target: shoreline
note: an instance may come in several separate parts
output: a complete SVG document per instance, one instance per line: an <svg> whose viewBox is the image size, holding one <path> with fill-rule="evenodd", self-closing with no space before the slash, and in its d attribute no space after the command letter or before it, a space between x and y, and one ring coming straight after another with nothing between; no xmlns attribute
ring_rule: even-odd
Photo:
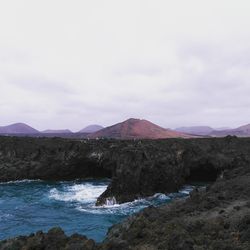
<svg viewBox="0 0 250 250"><path fill-rule="evenodd" d="M203 191L193 191L188 199L161 206L156 208L152 207L147 208L138 214L132 216L122 223L110 228L106 238L102 244L98 244L79 235L68 237L63 234L61 230L55 229L48 233L40 233L27 237L12 239L0 243L1 249L18 244L26 247L43 245L55 249L77 249L76 245L90 249L98 250L117 249L169 249L174 250L219 249L246 250L250 248L250 187L250 138L245 138L225 137L227 138L195 139L184 140L180 139L133 141L91 141L87 143L82 143L59 139L48 139L0 138L0 180L33 176L54 179L60 179L73 178L76 174L79 178L92 176L113 177L108 189L99 197L100 205L106 198L114 196L118 202L122 203L163 191L167 193L174 191L184 184L191 181L213 181L211 185Z"/></svg>

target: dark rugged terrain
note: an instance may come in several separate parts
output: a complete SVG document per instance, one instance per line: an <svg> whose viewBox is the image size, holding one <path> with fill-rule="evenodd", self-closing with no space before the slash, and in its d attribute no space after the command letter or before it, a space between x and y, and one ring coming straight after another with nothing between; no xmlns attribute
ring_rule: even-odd
<svg viewBox="0 0 250 250"><path fill-rule="evenodd" d="M225 171L223 176L205 190L195 190L187 200L180 200L169 205L165 205L158 208L151 207L146 209L140 213L131 217L122 224L116 225L111 228L101 249L158 249L181 250L199 250L203 249L216 250L231 250L250 249L250 167L243 167L232 170Z"/></svg>
<svg viewBox="0 0 250 250"><path fill-rule="evenodd" d="M250 163L250 139L232 137L220 138L184 139L152 140L138 140L134 141L128 140L75 140L56 138L34 138L0 137L0 181L6 181L26 179L59 180L71 180L76 179L105 177L112 178L112 182L108 188L98 200L98 204L104 203L106 198L114 196L118 202L124 202L151 195L157 192L172 192L176 191L184 184L189 181L214 181L222 171L240 166L247 165Z"/></svg>
<svg viewBox="0 0 250 250"><path fill-rule="evenodd" d="M150 207L131 217L121 224L113 226L110 230L105 241L99 245L83 236L75 235L68 237L59 229L54 229L45 234L40 232L27 237L22 237L0 242L0 249L139 249L158 249L181 250L222 249L226 250L250 249L250 139L231 137L222 138L153 140L121 141L108 140L90 141L80 140L16 138L2 137L0 141L0 177L1 181L17 180L26 178L33 179L60 180L91 177L112 177L112 182L107 190L98 200L98 204L102 204L106 198L114 196L118 202L130 201L136 198L151 195L157 192L162 192L166 193L176 191L183 184L192 181L210 181L215 182L203 190L195 190L188 199L175 202L158 208Z"/></svg>

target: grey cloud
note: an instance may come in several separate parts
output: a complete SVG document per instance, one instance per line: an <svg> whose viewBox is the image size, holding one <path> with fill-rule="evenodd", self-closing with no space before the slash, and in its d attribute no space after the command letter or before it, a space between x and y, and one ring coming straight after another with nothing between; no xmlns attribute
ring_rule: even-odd
<svg viewBox="0 0 250 250"><path fill-rule="evenodd" d="M114 71L114 75L121 77L129 75L131 76L136 75L142 75L150 77L154 77L154 76L162 74L162 69L159 67L154 66L156 65L138 65L132 64L125 68L117 69Z"/></svg>
<svg viewBox="0 0 250 250"><path fill-rule="evenodd" d="M177 3L169 1L148 1L147 6L141 6L137 0L128 1L115 11L114 6L118 7L117 1L111 0L104 3L100 9L96 9L96 3L80 1L74 6L67 1L60 1L61 8L55 21L53 13L57 11L57 5L46 0L39 8L29 1L16 1L13 6L6 1L5 8L0 10L0 27L1 31L0 48L0 109L1 123L24 121L42 130L48 128L66 128L78 130L90 123L98 123L108 125L130 117L137 117L151 120L165 127L175 127L188 125L235 126L250 122L249 98L250 88L250 66L250 33L242 24L250 21L246 3L231 3L213 0L201 6L197 1L190 0L182 10ZM30 6L36 7L37 13L29 13ZM239 8L224 8L228 4ZM48 18L43 21L46 13Z"/></svg>
<svg viewBox="0 0 250 250"><path fill-rule="evenodd" d="M63 82L59 82L52 80L46 79L45 77L41 76L34 76L26 77L20 76L16 76L14 77L9 77L7 81L10 84L16 85L19 88L23 89L37 93L45 93L49 95L52 94L54 95L58 93L75 94L76 92L71 87L67 86L67 83Z"/></svg>

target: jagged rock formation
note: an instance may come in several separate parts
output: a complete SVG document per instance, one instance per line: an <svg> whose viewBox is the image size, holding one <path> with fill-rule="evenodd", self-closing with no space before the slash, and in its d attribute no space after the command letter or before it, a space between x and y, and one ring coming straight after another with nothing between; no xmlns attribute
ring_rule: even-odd
<svg viewBox="0 0 250 250"><path fill-rule="evenodd" d="M97 204L104 204L107 198L115 197L119 203L133 200L137 198L144 197L159 192L165 193L177 191L184 183L191 180L196 181L213 181L222 171L239 166L250 164L250 139L240 139L232 137L223 138L191 139L187 140L183 139L122 141L112 140L69 140L57 138L32 138L0 137L0 181L6 181L26 179L59 180L68 180L92 177L92 178L105 177L112 178L112 181L108 188L98 199Z"/></svg>
<svg viewBox="0 0 250 250"><path fill-rule="evenodd" d="M250 249L250 166L236 168L236 169L225 171L223 178L218 178L216 182L204 190L195 190L187 200L179 200L169 205L165 205L158 208L150 207L145 209L140 213L129 218L125 222L113 226L110 230L101 248L104 250L121 249L180 250L244 250Z"/></svg>
<svg viewBox="0 0 250 250"><path fill-rule="evenodd" d="M121 224L115 225L110 229L106 239L102 244L97 244L83 236L75 235L68 237L59 229L53 229L48 234L40 233L26 237L20 237L0 242L0 249L87 249L100 250L133 249L137 250L146 249L154 250L158 249L171 250L200 250L204 249L213 250L250 250L250 139L231 137L221 138L193 139L187 140L181 139L133 141L117 141L109 140L91 141L79 140L15 138L0 137L0 175L1 181L14 180L26 178L34 178L59 180L90 177L112 177L112 182L108 189L99 199L100 205L106 198L115 196L119 202L127 201L139 196L151 195L155 192L171 192L176 190L184 183L190 181L214 181L216 182L204 190L195 190L188 199L179 201L156 208L150 207L131 217Z"/></svg>
<svg viewBox="0 0 250 250"><path fill-rule="evenodd" d="M26 179L59 180L69 180L76 179L105 177L112 178L112 181L108 188L99 198L97 204L104 204L107 198L115 197L119 203L124 202L131 201L137 198L144 197L159 192L172 192L176 191L186 182L191 180L196 181L213 181L224 170L241 166L246 165L250 163L250 139L229 137L225 138L181 139L155 140L120 141L114 140L71 140L56 138L51 139L47 138L32 138L0 137L0 181L6 181Z"/></svg>
<svg viewBox="0 0 250 250"><path fill-rule="evenodd" d="M86 237L78 234L74 234L70 237L66 236L62 229L58 228L53 228L47 232L49 233L44 233L40 231L27 237L23 236L17 237L17 238L0 242L0 250L19 250L23 249L28 250L44 249L49 250L60 250L64 249L71 250L69 249L76 250L81 249L88 250L92 250L96 249L96 245L94 241L89 239Z"/></svg>
<svg viewBox="0 0 250 250"><path fill-rule="evenodd" d="M202 139L178 140L174 139L155 141L144 141L128 144L126 148L122 149L119 158L117 167L113 173L112 183L104 193L99 198L97 203L100 204L104 203L106 198L114 196L118 202L123 202L130 201L136 198L144 197L159 192L176 192L181 186L188 181L214 181L224 170L240 166L246 165L250 163L250 139L239 139L231 137L220 139Z"/></svg>
<svg viewBox="0 0 250 250"><path fill-rule="evenodd" d="M91 177L95 178L102 177L112 177L108 164L105 164L105 168L101 164L97 155L99 148L105 147L105 143L99 145L95 142L89 142L78 140L70 140L59 138L32 138L28 137L24 138L18 137L0 137L0 181L6 181L28 179L55 180L70 180L78 178L86 178ZM100 152L104 152L104 149Z"/></svg>
<svg viewBox="0 0 250 250"><path fill-rule="evenodd" d="M250 250L250 169L249 165L227 170L217 179L215 183L205 189L194 190L188 199L184 200L179 200L170 204L161 206L157 208L153 207L146 208L141 212L130 217L122 223L111 227L103 243L97 244L83 236L77 234L67 237L59 228L55 228L46 233L38 232L27 237L20 237L0 242L0 250L18 249L73 250L83 249L90 250L163 250Z"/></svg>

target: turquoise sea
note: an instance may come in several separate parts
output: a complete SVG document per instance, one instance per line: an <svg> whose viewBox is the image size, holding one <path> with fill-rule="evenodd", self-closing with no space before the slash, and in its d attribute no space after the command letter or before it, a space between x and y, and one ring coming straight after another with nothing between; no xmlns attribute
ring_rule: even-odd
<svg viewBox="0 0 250 250"><path fill-rule="evenodd" d="M73 181L57 182L35 181L27 180L4 183L0 183L0 239L4 239L20 235L26 235L41 230L46 231L52 227L59 226L69 235L77 232L95 240L99 242L103 240L109 227L116 223L120 222L128 216L150 205L158 205L170 202L177 197L186 197L193 188L192 186L185 186L180 192L168 195L162 194L155 194L154 196L119 205L118 204L95 207L96 198L107 188L110 180L104 180Z"/></svg>

